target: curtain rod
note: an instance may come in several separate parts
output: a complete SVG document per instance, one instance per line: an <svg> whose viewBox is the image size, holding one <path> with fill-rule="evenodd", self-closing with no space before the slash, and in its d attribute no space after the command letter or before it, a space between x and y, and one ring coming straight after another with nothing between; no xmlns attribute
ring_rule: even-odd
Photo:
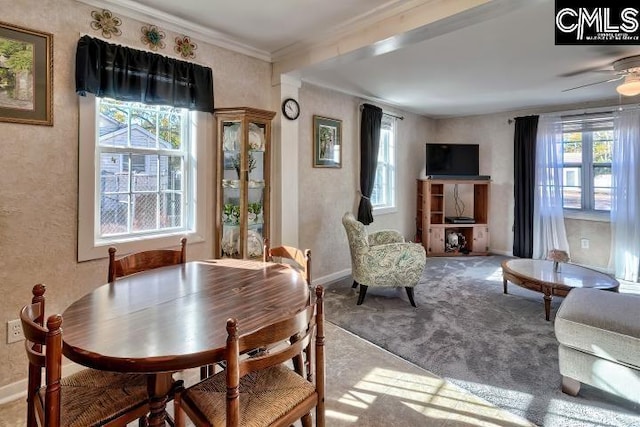
<svg viewBox="0 0 640 427"><path fill-rule="evenodd" d="M623 105L613 106L596 107L581 109L568 110L543 113L539 114L539 116L550 115L559 115L563 117L576 117L584 115L614 113L612 112L627 110L640 109L640 104L627 104ZM513 123L516 117L514 118L510 118L506 121L510 124ZM521 117L527 117L525 116L518 116Z"/></svg>
<svg viewBox="0 0 640 427"><path fill-rule="evenodd" d="M400 116L396 114L389 112L383 109L383 114L388 115L392 117L396 118L400 120L404 120L404 116ZM359 106L359 109L362 110L364 105L362 102ZM371 105L373 105L372 103Z"/></svg>

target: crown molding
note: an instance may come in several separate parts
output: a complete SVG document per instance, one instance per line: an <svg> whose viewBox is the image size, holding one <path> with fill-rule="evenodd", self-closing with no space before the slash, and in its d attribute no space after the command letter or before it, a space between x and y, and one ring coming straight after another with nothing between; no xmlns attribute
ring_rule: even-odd
<svg viewBox="0 0 640 427"><path fill-rule="evenodd" d="M77 1L92 6L110 10L139 21L148 22L151 18L154 24L177 33L186 34L201 41L252 57L268 62L272 62L272 58L269 52L259 49L238 41L223 33L201 25L192 23L183 19L138 3L130 0L75 0Z"/></svg>

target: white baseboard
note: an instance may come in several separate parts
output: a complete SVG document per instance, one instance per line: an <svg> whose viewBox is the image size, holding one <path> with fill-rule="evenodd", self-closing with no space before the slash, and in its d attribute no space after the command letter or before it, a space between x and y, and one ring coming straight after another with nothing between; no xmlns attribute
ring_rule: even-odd
<svg viewBox="0 0 640 427"><path fill-rule="evenodd" d="M512 251L503 251L491 249L490 248L489 253L492 254L507 256L513 256L513 255Z"/></svg>
<svg viewBox="0 0 640 427"><path fill-rule="evenodd" d="M21 398L26 397L27 391L27 379L23 379L16 382L8 384L4 386L0 387L0 405L14 401Z"/></svg>
<svg viewBox="0 0 640 427"><path fill-rule="evenodd" d="M25 398L27 394L27 386L28 382L27 377L13 383L0 387L0 405L22 398ZM74 363L70 363L62 366L62 375L65 376L71 375L83 369L83 366Z"/></svg>
<svg viewBox="0 0 640 427"><path fill-rule="evenodd" d="M347 269L336 272L314 279L313 280L313 284L324 285L341 279L351 274L351 269Z"/></svg>

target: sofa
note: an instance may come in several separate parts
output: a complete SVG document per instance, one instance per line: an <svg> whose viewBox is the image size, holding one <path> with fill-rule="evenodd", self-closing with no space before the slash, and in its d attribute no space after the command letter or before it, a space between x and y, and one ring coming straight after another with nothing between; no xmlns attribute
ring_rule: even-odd
<svg viewBox="0 0 640 427"><path fill-rule="evenodd" d="M636 403L640 403L640 295L624 294L593 289L576 288L569 293L558 310L554 325L556 337L559 343L559 369L562 376L562 391L573 396L577 395L582 383L587 384Z"/></svg>

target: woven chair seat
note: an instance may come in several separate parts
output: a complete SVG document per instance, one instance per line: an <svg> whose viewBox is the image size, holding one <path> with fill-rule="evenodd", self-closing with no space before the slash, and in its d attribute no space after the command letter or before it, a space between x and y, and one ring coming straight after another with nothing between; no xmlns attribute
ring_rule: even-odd
<svg viewBox="0 0 640 427"><path fill-rule="evenodd" d="M240 426L253 427L268 426L286 414L294 407L315 393L315 387L295 372L282 365L277 365L270 368L250 373L241 378L239 388ZM226 385L225 372L220 372L206 380L186 390L182 398L190 400L198 407L213 426L226 426Z"/></svg>
<svg viewBox="0 0 640 427"><path fill-rule="evenodd" d="M61 379L61 425L67 427L87 427L100 426L135 408L146 404L148 397L146 376L142 374L124 374L94 370L95 369L86 369L77 373ZM43 408L46 388L42 387L39 391L38 395L42 402Z"/></svg>

